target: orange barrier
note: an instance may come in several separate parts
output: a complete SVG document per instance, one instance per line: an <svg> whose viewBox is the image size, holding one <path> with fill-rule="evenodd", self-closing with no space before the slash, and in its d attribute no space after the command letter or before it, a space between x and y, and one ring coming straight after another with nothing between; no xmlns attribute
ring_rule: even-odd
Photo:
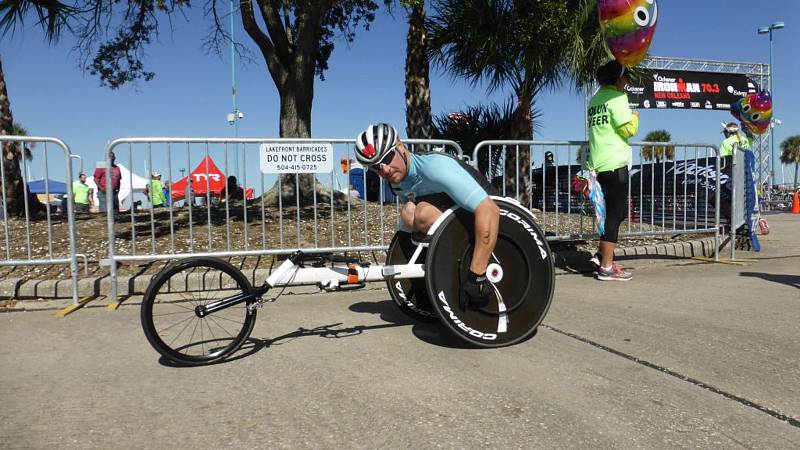
<svg viewBox="0 0 800 450"><path fill-rule="evenodd" d="M791 212L794 214L800 214L800 191L796 191L794 194L793 204Z"/></svg>

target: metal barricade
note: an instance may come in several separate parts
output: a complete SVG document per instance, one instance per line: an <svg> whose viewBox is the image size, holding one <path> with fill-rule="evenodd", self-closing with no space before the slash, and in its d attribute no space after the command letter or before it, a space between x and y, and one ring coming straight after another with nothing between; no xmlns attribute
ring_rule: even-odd
<svg viewBox="0 0 800 450"><path fill-rule="evenodd" d="M30 191L28 175L28 162L21 147L20 166L12 167L4 157L0 159L0 187L2 194L3 247L1 251L0 266L23 266L69 264L72 288L73 303L78 304L77 267L74 214L71 200L67 201L66 228L64 231L63 214L58 217L54 206L50 204L51 194L48 152L54 146L64 154L65 185L67 198L72 199L72 183L71 154L67 145L61 140L51 137L17 136L0 136L0 144L4 147L8 145L42 144L44 178L43 178L45 201L41 206ZM22 197L23 209L17 212L19 219L12 218L8 208L7 188L17 176L23 184L16 189L23 189ZM33 246L43 244L32 239L32 231L45 228L47 239L47 248ZM68 240L68 248L57 248L54 244L54 237L66 232ZM41 227L37 218L44 214L45 226Z"/></svg>
<svg viewBox="0 0 800 450"><path fill-rule="evenodd" d="M790 210L793 203L793 197L798 188L798 185L791 183L784 183L782 184L773 185L769 192L770 194L769 199L764 199L766 210L774 210L781 211ZM764 191L762 194L766 194Z"/></svg>
<svg viewBox="0 0 800 450"><path fill-rule="evenodd" d="M143 158L149 172L159 168L167 174L169 206L153 209L151 198L144 197L141 213L133 205L117 219L114 214L108 214L108 259L102 262L110 266L111 298L117 298L117 262L168 260L197 256L235 257L288 254L299 249L305 252L362 252L386 250L398 223L400 206L386 183L363 169L355 178L351 168L345 182L339 176L337 163L328 173L267 175L250 168L259 165L259 149L262 144L317 144L333 146L334 160L346 165L355 160L353 139L289 139L144 137L116 139L106 147L106 206L113 203L110 154L114 153L117 160L131 168ZM219 175L227 177L241 169L230 165L235 151L242 163L241 180L244 191L241 200L232 200L239 187L214 191L212 184ZM463 157L461 149L455 142L442 140L405 140L404 144L411 150L441 150ZM189 172L182 195L176 190L177 175L181 167ZM260 190L262 195L248 199L247 190L252 185ZM134 186L132 169L129 184Z"/></svg>
<svg viewBox="0 0 800 450"><path fill-rule="evenodd" d="M634 162L629 172L628 195L628 220L621 225L620 236L627 237L687 234L692 233L715 233L715 242L719 242L719 196L721 183L727 183L729 177L721 173L717 147L707 144L656 143L639 142L631 144ZM582 191L585 185L580 179L586 176L584 164L588 149L588 141L485 141L477 144L472 156L473 163L503 195L513 197L535 211L549 241L582 240L597 237L593 207ZM545 156L552 152L552 163Z"/></svg>

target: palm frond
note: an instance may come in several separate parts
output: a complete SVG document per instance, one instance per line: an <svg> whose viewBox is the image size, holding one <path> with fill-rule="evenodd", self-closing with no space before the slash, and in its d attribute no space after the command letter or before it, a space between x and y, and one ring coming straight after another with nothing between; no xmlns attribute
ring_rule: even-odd
<svg viewBox="0 0 800 450"><path fill-rule="evenodd" d="M429 41L429 54L432 64L458 77L463 77L474 85L484 81L488 83L488 90L492 91L513 80L516 69L508 56L512 47L513 39L507 28L512 19L512 13L507 2L488 0L441 0L434 3L434 13L425 21Z"/></svg>
<svg viewBox="0 0 800 450"><path fill-rule="evenodd" d="M800 164L800 135L794 135L784 140L780 146L781 150L780 161L784 164Z"/></svg>
<svg viewBox="0 0 800 450"><path fill-rule="evenodd" d="M32 152L35 147L36 143L25 143L22 147L22 155L25 159L29 161L33 159L33 155ZM18 136L28 136L28 130L18 122L14 122L12 128L11 135ZM15 142L11 144L15 152L20 153L20 143Z"/></svg>
<svg viewBox="0 0 800 450"><path fill-rule="evenodd" d="M509 100L501 105L495 104L468 106L464 111L439 114L433 117L434 127L434 137L438 139L444 139L456 141L466 153L471 155L478 143L487 140L500 140L512 138L514 120L516 111L515 101ZM480 171L490 177L496 176L502 173L501 151L496 151L491 155L484 153L478 156L478 167ZM534 128L538 127L542 114L541 110L535 109L531 112ZM491 166L493 173L488 173Z"/></svg>
<svg viewBox="0 0 800 450"><path fill-rule="evenodd" d="M36 17L37 23L45 33L47 40L52 41L57 41L64 27L68 27L69 17L77 10L73 7L56 0L2 0L0 4L0 35L13 34L18 24L22 27L30 12Z"/></svg>
<svg viewBox="0 0 800 450"><path fill-rule="evenodd" d="M651 160L655 159L657 161L664 159L674 159L675 147L670 145L659 146L645 145L642 149L642 157L646 160ZM671 142L671 134L667 131L662 129L649 132L644 138L644 142Z"/></svg>

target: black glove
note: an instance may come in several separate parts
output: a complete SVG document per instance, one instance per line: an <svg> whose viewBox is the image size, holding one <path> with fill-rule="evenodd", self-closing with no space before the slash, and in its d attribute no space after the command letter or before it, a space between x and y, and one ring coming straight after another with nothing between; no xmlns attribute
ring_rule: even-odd
<svg viewBox="0 0 800 450"><path fill-rule="evenodd" d="M462 289L462 310L468 307L479 308L486 307L491 300L491 296L494 290L484 274L478 275L469 270L467 280Z"/></svg>

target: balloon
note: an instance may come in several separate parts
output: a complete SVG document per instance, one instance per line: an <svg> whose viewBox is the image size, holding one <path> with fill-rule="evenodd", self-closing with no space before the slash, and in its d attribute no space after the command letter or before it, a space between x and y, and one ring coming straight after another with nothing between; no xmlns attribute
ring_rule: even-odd
<svg viewBox="0 0 800 450"><path fill-rule="evenodd" d="M638 64L645 58L655 31L658 15L658 6L656 0L598 0L598 13L601 27L604 33L607 46L617 61L626 66L634 66Z"/></svg>
<svg viewBox="0 0 800 450"><path fill-rule="evenodd" d="M742 123L742 125L754 134L764 134L769 128L772 115L772 100L770 92L766 90L759 91L761 92L749 94L740 100L731 107L731 114Z"/></svg>

